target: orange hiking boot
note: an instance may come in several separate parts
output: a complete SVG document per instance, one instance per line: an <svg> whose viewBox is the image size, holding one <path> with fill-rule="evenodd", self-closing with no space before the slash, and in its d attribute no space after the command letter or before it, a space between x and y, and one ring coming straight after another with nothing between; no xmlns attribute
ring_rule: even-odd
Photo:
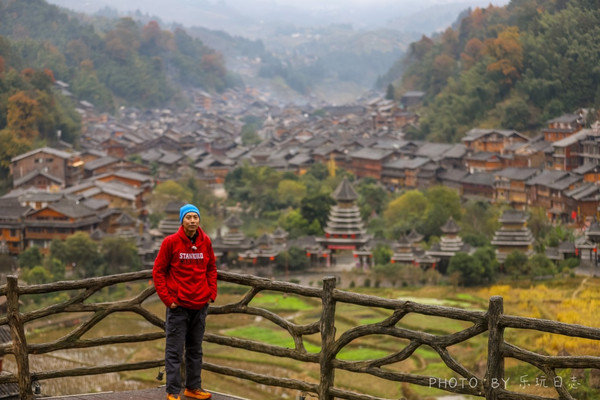
<svg viewBox="0 0 600 400"><path fill-rule="evenodd" d="M188 389L186 388L184 392L184 396L196 399L204 400L209 399L211 399L212 395L208 392L203 389L200 388L196 389Z"/></svg>
<svg viewBox="0 0 600 400"><path fill-rule="evenodd" d="M180 400L180 396L175 394L167 394L167 400Z"/></svg>

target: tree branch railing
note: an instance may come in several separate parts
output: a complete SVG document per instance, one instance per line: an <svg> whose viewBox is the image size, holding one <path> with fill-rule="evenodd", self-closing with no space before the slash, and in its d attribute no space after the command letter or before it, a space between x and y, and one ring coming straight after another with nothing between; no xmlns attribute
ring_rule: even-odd
<svg viewBox="0 0 600 400"><path fill-rule="evenodd" d="M294 343L294 349L212 333L205 333L205 342L318 365L320 374L318 383L266 375L247 370L205 362L202 369L258 383L316 394L320 400L344 399L353 400L385 400L365 393L359 393L335 387L335 371L340 370L369 375L390 381L402 382L495 400L515 399L536 400L550 400L556 398L511 391L504 384L504 359L512 358L536 367L553 382L559 381L557 370L568 368L600 368L600 356L550 356L526 350L504 341L505 328L531 330L600 341L600 329L548 320L505 315L503 311L503 299L497 295L491 298L487 312L465 310L453 307L425 305L410 301L385 299L335 289L336 278L325 277L322 289L219 270L218 281L249 287L248 291L238 302L210 307L210 315L241 314L260 316L288 332ZM33 384L41 380L147 369L164 366L164 359L38 372L30 372L29 356L59 351L128 343L140 343L164 338L164 320L143 307L143 303L156 292L152 285L130 299L111 302L85 303L98 291L115 284L152 279L151 270L87 279L26 286L19 285L16 276L8 277L6 285L0 286L0 294L7 297L7 315L0 318L0 326L9 326L12 342L0 345L0 357L10 354L15 358L17 373L0 376L0 384L18 383L20 400L34 400ZM249 305L262 291L272 291L320 299L323 309L318 321L302 325L296 324L266 309ZM46 343L27 344L25 325L57 313L92 313L89 317L63 337ZM371 335L382 335L407 340L408 344L393 353L374 360L348 361L338 359L337 355L353 341ZM152 332L82 339L85 334L111 314L134 312L159 330ZM433 349L455 377L448 379L393 370L384 367L409 359L423 345ZM380 322L352 327L337 336L335 326L337 302L392 311L391 315ZM479 376L455 359L447 349L488 332L488 357L485 375ZM469 327L450 334L440 335L396 326L408 314L439 317L471 323ZM35 311L21 312L20 299L24 295L42 294L79 290L67 300ZM307 352L304 345L304 335L321 335L321 347L318 353ZM558 399L574 400L565 385L553 384Z"/></svg>

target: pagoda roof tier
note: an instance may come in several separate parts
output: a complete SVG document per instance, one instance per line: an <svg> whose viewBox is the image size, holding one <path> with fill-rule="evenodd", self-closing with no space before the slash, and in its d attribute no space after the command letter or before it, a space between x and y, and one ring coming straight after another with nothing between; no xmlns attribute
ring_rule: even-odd
<svg viewBox="0 0 600 400"><path fill-rule="evenodd" d="M274 250L264 250L260 251L254 250L249 250L245 252L239 253L238 256L240 258L250 259L255 258L268 258L275 257L281 252L278 250L272 249Z"/></svg>
<svg viewBox="0 0 600 400"><path fill-rule="evenodd" d="M363 229L364 224L362 222L350 221L336 221L331 223L327 224L326 228L340 228L345 229L343 228L360 229L358 230Z"/></svg>
<svg viewBox="0 0 600 400"><path fill-rule="evenodd" d="M580 249L592 249L596 247L597 245L588 240L584 238L581 238L577 240L575 244L575 248Z"/></svg>
<svg viewBox="0 0 600 400"><path fill-rule="evenodd" d="M333 220L329 220L327 224L327 226L364 226L364 224L362 220L356 219L337 219Z"/></svg>
<svg viewBox="0 0 600 400"><path fill-rule="evenodd" d="M316 239L317 242L326 245L347 245L362 246L370 240L370 237L343 238L321 237Z"/></svg>
<svg viewBox="0 0 600 400"><path fill-rule="evenodd" d="M329 219L335 218L340 219L351 219L349 218L358 219L362 219L358 210L355 211L357 212L341 212L334 210L332 210L329 214Z"/></svg>
<svg viewBox="0 0 600 400"><path fill-rule="evenodd" d="M504 252L499 249L497 249L496 252L496 257L498 261L503 262L508 256L512 251L510 252ZM533 249L530 249L522 252L528 257L532 256L534 253Z"/></svg>
<svg viewBox="0 0 600 400"><path fill-rule="evenodd" d="M331 250L323 247L323 246L317 244L317 245L306 247L305 250L307 253L314 254L328 255L331 254Z"/></svg>
<svg viewBox="0 0 600 400"><path fill-rule="evenodd" d="M177 220L169 219L165 219L159 222L158 230L162 233L166 235L173 233L178 231L179 227L182 224Z"/></svg>
<svg viewBox="0 0 600 400"><path fill-rule="evenodd" d="M434 257L428 254L423 255L425 256L417 257L416 259L417 263L422 264L431 264L438 263L440 260L440 258Z"/></svg>
<svg viewBox="0 0 600 400"><path fill-rule="evenodd" d="M522 241L523 237L528 239L526 240L533 239L533 235L531 231L528 228L527 230L513 231L504 231L502 230L496 231L493 241L494 240L498 238L511 238L509 237L520 238Z"/></svg>
<svg viewBox="0 0 600 400"><path fill-rule="evenodd" d="M354 188L345 176L342 181L333 193L332 196L336 201L349 202L353 202L357 200L359 196L358 195Z"/></svg>
<svg viewBox="0 0 600 400"><path fill-rule="evenodd" d="M441 240L439 244L441 249L461 249L464 244L463 240L457 239L459 240Z"/></svg>
<svg viewBox="0 0 600 400"><path fill-rule="evenodd" d="M407 240L411 242L412 243L419 242L424 239L424 235L420 234L413 228L407 236L406 235Z"/></svg>
<svg viewBox="0 0 600 400"><path fill-rule="evenodd" d="M366 234L366 230L364 228L358 229L345 229L342 227L327 227L324 229L325 233L334 234L350 235L351 234L357 235L357 236Z"/></svg>
<svg viewBox="0 0 600 400"><path fill-rule="evenodd" d="M360 256L372 256L372 252L370 248L361 248L357 250L355 250L353 251L353 255Z"/></svg>
<svg viewBox="0 0 600 400"><path fill-rule="evenodd" d="M500 240L492 240L491 244L494 246L511 247L529 247L533 245L534 241L520 241Z"/></svg>
<svg viewBox="0 0 600 400"><path fill-rule="evenodd" d="M436 251L427 251L426 254L432 256L436 256L444 258L449 258L454 256L457 252L458 251L448 251L438 250Z"/></svg>
<svg viewBox="0 0 600 400"><path fill-rule="evenodd" d="M402 235L396 242L394 245L394 249L412 249L412 245L411 243L405 235Z"/></svg>
<svg viewBox="0 0 600 400"><path fill-rule="evenodd" d="M415 255L411 252L412 253L400 254L394 253L391 258L391 260L396 261L412 263L415 259Z"/></svg>
<svg viewBox="0 0 600 400"><path fill-rule="evenodd" d="M272 235L274 239L278 239L285 240L288 236L290 234L280 227L278 227L273 233Z"/></svg>
<svg viewBox="0 0 600 400"><path fill-rule="evenodd" d="M459 233L460 229L452 217L450 217L446 223L445 224L445 225L440 228L443 233L448 234L454 234Z"/></svg>
<svg viewBox="0 0 600 400"><path fill-rule="evenodd" d="M501 228L496 231L496 233L503 232L531 232L531 230L527 227L523 226L515 229L508 229L504 226L501 227Z"/></svg>
<svg viewBox="0 0 600 400"><path fill-rule="evenodd" d="M244 240L245 239L245 235L243 233L239 232L230 232L228 233L222 237L223 241L236 242L240 242Z"/></svg>
<svg viewBox="0 0 600 400"><path fill-rule="evenodd" d="M585 232L585 236L591 239L598 239L600 236L600 225L596 219L594 219L590 224L590 225Z"/></svg>
<svg viewBox="0 0 600 400"><path fill-rule="evenodd" d="M513 234L498 234L498 233L493 237L492 242L500 240L503 241L513 241L522 242L524 241L529 242L533 242L534 240L533 236L530 231L529 233Z"/></svg>
<svg viewBox="0 0 600 400"><path fill-rule="evenodd" d="M503 241L492 241L492 245L496 246L509 247L529 247L534 243L532 242L523 242Z"/></svg>
<svg viewBox="0 0 600 400"><path fill-rule="evenodd" d="M337 205L333 205L330 210L330 214L337 213L344 214L348 214L355 213L360 215L360 209L356 206L355 205L348 207L341 207Z"/></svg>
<svg viewBox="0 0 600 400"><path fill-rule="evenodd" d="M330 220L328 221L333 222L342 223L347 222L351 222L363 224L363 222L361 218L359 217L345 218L333 217L328 219Z"/></svg>
<svg viewBox="0 0 600 400"><path fill-rule="evenodd" d="M503 223L511 223L513 224L524 223L528 220L528 216L525 211L517 210L506 210L499 219L499 222Z"/></svg>
<svg viewBox="0 0 600 400"><path fill-rule="evenodd" d="M243 222L237 215L233 214L227 218L224 222L225 225L230 228L238 228L242 226Z"/></svg>
<svg viewBox="0 0 600 400"><path fill-rule="evenodd" d="M462 245L457 245L455 246L440 246L440 249L441 251L456 252L462 251Z"/></svg>

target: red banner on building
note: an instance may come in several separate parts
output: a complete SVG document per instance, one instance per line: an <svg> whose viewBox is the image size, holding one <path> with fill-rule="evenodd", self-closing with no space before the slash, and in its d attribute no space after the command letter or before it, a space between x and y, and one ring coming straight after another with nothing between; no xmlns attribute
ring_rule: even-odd
<svg viewBox="0 0 600 400"><path fill-rule="evenodd" d="M355 250L357 246L353 245L327 245L328 249L343 250Z"/></svg>

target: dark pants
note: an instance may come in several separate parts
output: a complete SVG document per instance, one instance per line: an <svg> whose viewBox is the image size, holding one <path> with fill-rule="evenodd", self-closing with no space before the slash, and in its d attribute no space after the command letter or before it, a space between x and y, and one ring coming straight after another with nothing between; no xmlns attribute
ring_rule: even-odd
<svg viewBox="0 0 600 400"><path fill-rule="evenodd" d="M208 304L199 310L188 309L180 306L173 309L167 307L166 318L166 337L165 360L165 369L167 377L166 392L170 394L179 394L182 388L181 369L181 363L185 353L185 387L189 389L196 389L201 388L202 350L202 345L205 329L206 318L208 311Z"/></svg>

